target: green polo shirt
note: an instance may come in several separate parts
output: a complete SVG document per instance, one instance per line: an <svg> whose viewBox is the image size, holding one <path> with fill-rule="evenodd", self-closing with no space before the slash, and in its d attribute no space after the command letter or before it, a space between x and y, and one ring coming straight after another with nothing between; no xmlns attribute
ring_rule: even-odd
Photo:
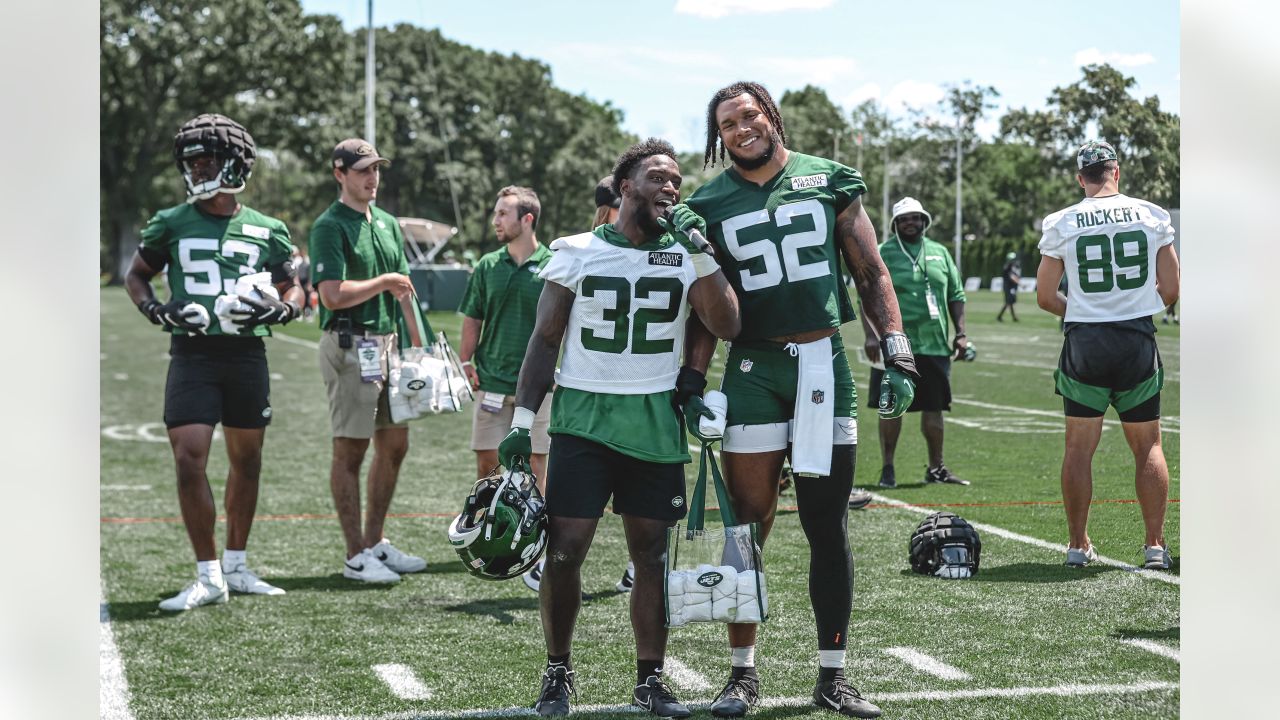
<svg viewBox="0 0 1280 720"><path fill-rule="evenodd" d="M482 321L481 336L473 359L482 391L514 395L521 365L535 325L537 306L543 285L539 272L552 257L552 253L544 244L538 244L537 249L523 264L517 266L506 246L480 257L469 280L459 310L463 315Z"/></svg>
<svg viewBox="0 0 1280 720"><path fill-rule="evenodd" d="M895 235L879 246L880 254L889 272L896 293L905 331L915 354L944 356L952 353L949 331L950 319L948 304L954 301L964 302L966 298L957 268L950 252L942 245L925 237L918 243L900 243ZM938 304L938 318L931 318L926 298L926 288L931 288Z"/></svg>
<svg viewBox="0 0 1280 720"><path fill-rule="evenodd" d="M336 200L313 224L309 237L313 284L318 288L321 282L328 280L367 280L389 272L410 274L402 233L395 217L374 205L370 206L371 222L364 214ZM353 327L362 327L379 335L395 332L400 311L399 304L390 293L383 292L359 305L344 310L352 319ZM335 314L320 303L320 323L322 328L329 328Z"/></svg>

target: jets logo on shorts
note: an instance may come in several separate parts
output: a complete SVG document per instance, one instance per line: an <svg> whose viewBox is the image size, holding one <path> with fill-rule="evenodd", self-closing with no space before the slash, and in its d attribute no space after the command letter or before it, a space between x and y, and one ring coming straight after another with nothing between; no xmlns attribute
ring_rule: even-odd
<svg viewBox="0 0 1280 720"><path fill-rule="evenodd" d="M262 410L261 414L263 418L270 418L272 414L272 408L269 406Z"/></svg>
<svg viewBox="0 0 1280 720"><path fill-rule="evenodd" d="M671 505L676 508L683 506L684 502L684 498L681 496L676 496L671 499Z"/></svg>
<svg viewBox="0 0 1280 720"><path fill-rule="evenodd" d="M740 371L744 373L749 373L753 366L753 361L749 359L743 359L740 364Z"/></svg>
<svg viewBox="0 0 1280 720"><path fill-rule="evenodd" d="M811 396L811 402L814 404L823 404L825 397L825 393L821 390L813 390Z"/></svg>

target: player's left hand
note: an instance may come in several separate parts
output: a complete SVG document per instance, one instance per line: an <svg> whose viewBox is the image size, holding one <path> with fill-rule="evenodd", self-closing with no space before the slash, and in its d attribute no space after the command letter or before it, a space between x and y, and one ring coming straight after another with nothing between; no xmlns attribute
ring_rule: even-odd
<svg viewBox="0 0 1280 720"><path fill-rule="evenodd" d="M239 296L240 308L229 311L234 321L247 327L260 325L281 324L287 323L296 317L301 311L295 303L281 301L260 290L261 298L251 298L243 295Z"/></svg>
<svg viewBox="0 0 1280 720"><path fill-rule="evenodd" d="M881 419L896 419L906 413L914 398L915 386L911 378L896 367L888 367L885 372L881 383L878 412Z"/></svg>
<svg viewBox="0 0 1280 720"><path fill-rule="evenodd" d="M682 203L672 206L670 213L670 221L660 216L657 221L666 230L672 233L674 238L692 254L698 254L704 252L693 243L688 234L690 230L696 230L705 237L707 230L706 221L690 208L687 204Z"/></svg>
<svg viewBox="0 0 1280 720"><path fill-rule="evenodd" d="M700 430L700 419L704 417L709 420L715 420L715 413L706 405L701 396L693 395L681 407L687 431L704 444L720 440L720 435L704 435Z"/></svg>

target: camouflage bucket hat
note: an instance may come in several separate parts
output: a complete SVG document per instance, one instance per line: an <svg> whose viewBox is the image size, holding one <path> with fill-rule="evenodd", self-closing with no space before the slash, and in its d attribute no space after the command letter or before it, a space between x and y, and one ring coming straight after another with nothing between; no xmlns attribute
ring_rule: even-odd
<svg viewBox="0 0 1280 720"><path fill-rule="evenodd" d="M1091 165L1110 160L1119 160L1116 151L1109 143L1099 140L1086 142L1079 150L1077 156L1077 164L1079 170Z"/></svg>

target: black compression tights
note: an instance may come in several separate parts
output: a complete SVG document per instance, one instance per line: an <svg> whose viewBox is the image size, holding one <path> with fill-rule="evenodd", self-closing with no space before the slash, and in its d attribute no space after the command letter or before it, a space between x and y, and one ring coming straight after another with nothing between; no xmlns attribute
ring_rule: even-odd
<svg viewBox="0 0 1280 720"><path fill-rule="evenodd" d="M831 476L794 478L800 520L810 548L809 590L818 632L818 646L820 650L845 650L852 603L853 565L847 533L848 499L852 488L856 453L856 445L838 445L833 447Z"/></svg>

